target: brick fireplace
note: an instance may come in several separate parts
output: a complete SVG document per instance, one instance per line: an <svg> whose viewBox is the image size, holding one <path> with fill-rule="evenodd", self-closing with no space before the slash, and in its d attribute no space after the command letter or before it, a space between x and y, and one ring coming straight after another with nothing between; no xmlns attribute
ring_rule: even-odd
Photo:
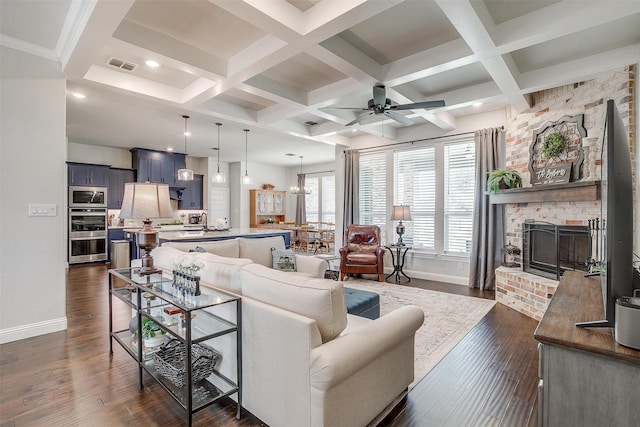
<svg viewBox="0 0 640 427"><path fill-rule="evenodd" d="M554 226L563 226L587 228L591 219L601 217L599 192L600 168L600 159L605 120L605 104L607 99L614 99L623 119L630 130L631 152L635 157L635 113L633 106L634 68L630 66L606 73L592 80L538 92L532 95L533 107L523 113L512 113L506 127L506 167L517 170L522 175L524 188L520 197L496 202L505 204L505 242L509 242L520 249L524 249L523 225L526 221L550 224ZM580 179L569 184L552 184L547 187L531 188L529 165L534 132L549 123L558 121L563 116L585 115L583 124L587 135L581 138L583 160L580 171ZM522 267L518 268L499 267L496 271L496 300L528 316L540 320L558 284L556 277L547 277L523 271ZM548 187L567 186L555 197L546 194L542 197L535 197L548 192ZM584 192L583 184L590 184L596 190ZM523 258L515 260L522 265Z"/></svg>

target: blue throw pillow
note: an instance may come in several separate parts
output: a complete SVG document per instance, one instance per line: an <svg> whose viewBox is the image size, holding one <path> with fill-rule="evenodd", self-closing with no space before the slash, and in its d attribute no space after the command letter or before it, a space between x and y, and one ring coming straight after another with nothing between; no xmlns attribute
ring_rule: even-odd
<svg viewBox="0 0 640 427"><path fill-rule="evenodd" d="M204 248L197 246L193 249L190 249L189 252L195 252L204 253L207 251Z"/></svg>

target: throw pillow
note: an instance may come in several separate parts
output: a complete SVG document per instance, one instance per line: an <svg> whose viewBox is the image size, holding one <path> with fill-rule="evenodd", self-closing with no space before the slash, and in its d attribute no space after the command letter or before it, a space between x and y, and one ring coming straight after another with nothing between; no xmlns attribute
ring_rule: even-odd
<svg viewBox="0 0 640 427"><path fill-rule="evenodd" d="M273 268L278 270L285 271L296 271L295 258L295 251L288 249L272 249L273 264Z"/></svg>
<svg viewBox="0 0 640 427"><path fill-rule="evenodd" d="M193 249L190 249L189 252L194 252L203 253L208 252L205 249L199 246L197 246Z"/></svg>

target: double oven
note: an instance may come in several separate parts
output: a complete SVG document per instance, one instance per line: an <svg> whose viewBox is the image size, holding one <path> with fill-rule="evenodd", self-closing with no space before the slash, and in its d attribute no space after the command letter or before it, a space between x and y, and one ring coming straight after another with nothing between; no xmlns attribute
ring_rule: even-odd
<svg viewBox="0 0 640 427"><path fill-rule="evenodd" d="M69 264L107 260L108 231L107 226L108 215L107 210L107 187L69 186L69 226L68 260Z"/></svg>

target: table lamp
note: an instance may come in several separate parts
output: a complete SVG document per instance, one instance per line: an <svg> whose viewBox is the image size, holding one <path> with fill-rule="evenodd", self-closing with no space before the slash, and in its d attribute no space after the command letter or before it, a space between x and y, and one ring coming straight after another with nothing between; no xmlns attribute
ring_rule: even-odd
<svg viewBox="0 0 640 427"><path fill-rule="evenodd" d="M142 253L142 264L138 274L145 275L149 275L161 271L153 266L153 259L149 253L158 246L159 239L157 231L151 226L152 219L165 218L169 218L173 216L169 194L169 186L166 184L147 183L125 183L123 201L120 213L120 218L138 219L142 219L144 225L142 229L136 232L136 239L137 245Z"/></svg>
<svg viewBox="0 0 640 427"><path fill-rule="evenodd" d="M399 223L396 227L396 232L399 236L397 244L404 245L402 240L402 236L405 232L405 228L402 221L409 221L413 218L411 218L410 206L400 205L394 205L392 214L391 221L399 221Z"/></svg>

